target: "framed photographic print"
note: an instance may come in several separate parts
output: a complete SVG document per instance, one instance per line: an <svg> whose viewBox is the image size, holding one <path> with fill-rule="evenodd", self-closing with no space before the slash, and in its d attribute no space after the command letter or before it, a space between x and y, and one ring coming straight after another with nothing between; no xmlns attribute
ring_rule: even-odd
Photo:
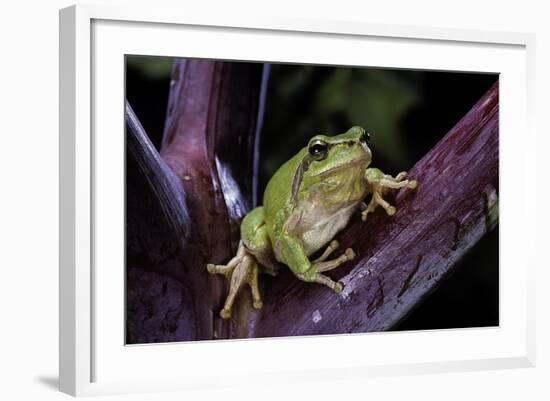
<svg viewBox="0 0 550 401"><path fill-rule="evenodd" d="M61 168L60 359L60 390L76 395L224 386L244 375L257 381L376 376L392 374L532 366L534 359L532 275L529 259L530 230L533 212L527 197L534 141L529 125L534 39L531 35L315 21L254 19L237 20L137 9L77 6L60 11ZM228 364L211 364L212 360L232 361Z"/></svg>

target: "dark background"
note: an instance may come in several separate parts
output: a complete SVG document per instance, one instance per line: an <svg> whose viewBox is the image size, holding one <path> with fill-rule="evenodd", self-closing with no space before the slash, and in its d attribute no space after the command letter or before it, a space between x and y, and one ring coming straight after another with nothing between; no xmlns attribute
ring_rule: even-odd
<svg viewBox="0 0 550 401"><path fill-rule="evenodd" d="M334 134L343 132L353 125L363 126L371 135L371 148L373 152L373 165L390 174L409 169L442 138L499 77L495 74L487 74L303 65L271 64L261 142L259 181L260 195L276 169L305 145L310 137L318 133ZM404 330L491 326L498 326L498 227L482 239L443 283L395 329ZM172 58L127 56L126 93L129 101L155 146L160 146L166 112Z"/></svg>

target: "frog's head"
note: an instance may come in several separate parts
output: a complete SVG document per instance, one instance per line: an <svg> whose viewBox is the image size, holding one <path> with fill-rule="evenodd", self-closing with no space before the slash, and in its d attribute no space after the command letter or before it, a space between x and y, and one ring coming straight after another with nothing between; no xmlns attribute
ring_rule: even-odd
<svg viewBox="0 0 550 401"><path fill-rule="evenodd" d="M372 154L368 146L369 135L362 127L354 126L345 133L331 137L323 135L318 135L311 138L306 148L296 155L299 161L292 180L292 203L302 194L307 195L314 192L319 184L337 184L345 182L358 182L353 178L362 177L365 170L371 162ZM349 193L341 193L342 199L349 199Z"/></svg>
<svg viewBox="0 0 550 401"><path fill-rule="evenodd" d="M368 146L369 139L369 135L362 127L354 126L345 133L331 137L323 135L314 136L309 142L307 147L309 163L306 174L311 177L326 177L341 171L360 169L365 170L371 162L372 156L371 150Z"/></svg>

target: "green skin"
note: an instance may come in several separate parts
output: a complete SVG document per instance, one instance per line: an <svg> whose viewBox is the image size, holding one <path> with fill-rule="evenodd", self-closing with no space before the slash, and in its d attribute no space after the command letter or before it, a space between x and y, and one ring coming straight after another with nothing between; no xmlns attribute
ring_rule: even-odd
<svg viewBox="0 0 550 401"><path fill-rule="evenodd" d="M416 188L416 181L405 180L406 173L402 172L394 178L374 168L368 168L373 155L367 144L367 135L363 128L356 126L342 134L331 137L323 135L313 136L308 145L280 167L269 182L264 194L263 205L254 209L246 215L241 224L241 244L236 257L226 265L208 265L209 272L227 275L230 280L230 292L220 316L230 318L234 298L242 283L247 282L251 288L255 307L260 308L262 304L257 283L257 271L275 274L283 263L302 281L322 283L339 293L343 286L322 273L354 258L354 252L349 248L338 258L326 261L329 254L338 247L338 242L333 241L334 236L346 226L351 218L358 210L362 210L362 220L380 204L390 216L395 213L395 208L385 201L382 197L387 190L404 187ZM330 243L323 254L315 260L310 260L310 256ZM372 199L369 205L362 203L366 196L372 193Z"/></svg>

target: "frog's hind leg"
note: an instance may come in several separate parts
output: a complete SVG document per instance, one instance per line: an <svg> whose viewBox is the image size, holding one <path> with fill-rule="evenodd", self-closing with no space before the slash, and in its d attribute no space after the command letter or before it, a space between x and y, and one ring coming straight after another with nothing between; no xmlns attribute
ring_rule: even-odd
<svg viewBox="0 0 550 401"><path fill-rule="evenodd" d="M270 238L269 237L265 220L264 207L258 207L245 216L241 225L241 237L247 252L253 255L260 267L262 272L275 276L278 274L279 268L274 256Z"/></svg>
<svg viewBox="0 0 550 401"><path fill-rule="evenodd" d="M244 283L247 283L250 287L252 295L253 305L254 309L259 309L263 307L263 303L260 295L258 281L258 265L253 256L248 254L247 253L235 267L231 276L229 292L223 308L220 312L220 316L225 319L230 318L233 305L236 296Z"/></svg>
<svg viewBox="0 0 550 401"><path fill-rule="evenodd" d="M258 281L258 274L259 268L254 256L248 253L242 242L241 242L236 256L226 265L221 265L207 264L208 273L215 274L222 274L226 276L230 283L229 292L224 304L223 308L220 312L220 316L224 319L230 319L232 308L236 297L245 282L250 286L252 295L254 308L258 309L263 306L259 290Z"/></svg>
<svg viewBox="0 0 550 401"><path fill-rule="evenodd" d="M242 258L246 255L246 251L244 246L240 241L238 250L236 256L229 261L226 265L221 265L207 264L207 269L210 274L222 274L227 276L231 274L237 265L241 262Z"/></svg>
<svg viewBox="0 0 550 401"><path fill-rule="evenodd" d="M256 309L261 309L263 306L263 304L259 290L258 278L259 272L259 268L258 263L254 260L252 265L250 269L250 272L248 277L247 282L251 289L252 298L253 302L253 307Z"/></svg>

